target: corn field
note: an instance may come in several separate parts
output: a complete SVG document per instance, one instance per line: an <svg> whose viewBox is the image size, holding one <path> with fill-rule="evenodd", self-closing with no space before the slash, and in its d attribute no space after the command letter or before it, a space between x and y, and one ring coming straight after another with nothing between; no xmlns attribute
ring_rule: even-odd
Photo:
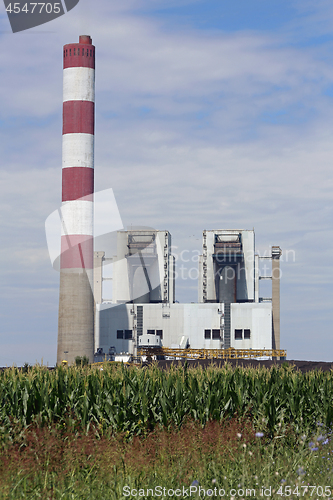
<svg viewBox="0 0 333 500"><path fill-rule="evenodd" d="M25 427L35 422L40 426L52 424L88 430L92 426L101 431L106 428L129 435L139 435L158 426L164 427L175 426L179 428L190 419L198 422L203 426L210 420L218 421L233 416L250 417L255 425L273 435L278 430L290 426L297 432L320 425L330 428L333 421L333 372L310 372L303 374L288 367L267 369L235 368L226 365L222 368L212 366L205 370L198 368L174 367L165 372L154 366L149 368L131 367L104 364L103 367L59 367L53 371L41 366L34 366L25 373L17 368L7 369L0 373L0 432L5 433L15 425Z"/></svg>

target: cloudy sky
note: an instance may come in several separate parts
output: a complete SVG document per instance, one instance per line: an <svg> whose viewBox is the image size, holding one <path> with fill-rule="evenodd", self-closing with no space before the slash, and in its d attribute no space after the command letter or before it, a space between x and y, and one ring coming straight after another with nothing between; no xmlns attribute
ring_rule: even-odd
<svg viewBox="0 0 333 500"><path fill-rule="evenodd" d="M1 155L1 247L0 366L39 362L55 364L56 354L59 274L52 269L45 240L45 219L60 205L61 193L62 45L78 41L79 34L90 34L96 47L96 128L95 179L96 191L112 187L124 226L143 225L171 231L176 254L189 249L187 256L202 248L202 229L255 229L257 250L263 255L274 244L283 248L281 294L281 347L288 350L288 359L333 360L332 295L333 268L332 264L333 54L333 4L330 0L160 0L80 0L78 6L65 15L45 25L12 35L3 3L0 7L1 105L0 109ZM197 282L188 278L178 279L176 297L181 302L197 301ZM263 288L262 296L270 292Z"/></svg>

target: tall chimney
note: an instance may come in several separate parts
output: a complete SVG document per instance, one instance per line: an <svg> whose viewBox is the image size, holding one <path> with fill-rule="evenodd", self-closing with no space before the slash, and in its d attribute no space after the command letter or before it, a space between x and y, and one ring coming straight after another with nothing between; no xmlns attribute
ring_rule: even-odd
<svg viewBox="0 0 333 500"><path fill-rule="evenodd" d="M93 362L94 334L94 302L92 289L93 279L93 210L94 176L94 112L95 90L95 49L89 36L80 36L79 43L65 45L63 49L63 130L62 163L62 223L60 269L60 285L57 364L65 360L70 364L74 363L77 356L87 356Z"/></svg>

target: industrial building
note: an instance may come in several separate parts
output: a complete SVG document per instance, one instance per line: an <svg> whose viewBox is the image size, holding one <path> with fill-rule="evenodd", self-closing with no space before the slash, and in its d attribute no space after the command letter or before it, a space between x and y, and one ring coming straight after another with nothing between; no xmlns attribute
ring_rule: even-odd
<svg viewBox="0 0 333 500"><path fill-rule="evenodd" d="M95 96L95 49L89 36L79 36L79 43L64 45L63 52L63 130L60 283L57 363L66 362L74 363L77 356L100 360L115 353L130 353L136 355L140 348L159 347L226 350L230 348L241 349L280 349L280 247L272 247L271 256L262 257L272 259L272 276L266 277L272 280L272 297L264 300L259 297L259 257L255 252L255 230L203 230L202 254L198 263L198 303L180 304L175 301L175 259L172 253L171 236L169 232L143 228L117 232L116 255L109 255L110 250L106 248L94 248L94 122ZM103 284L106 279L112 279L112 297L103 298ZM104 276L105 265L112 266L112 278Z"/></svg>
<svg viewBox="0 0 333 500"><path fill-rule="evenodd" d="M175 302L175 263L171 250L171 236L168 231L131 230L117 232L117 255L107 258L108 265L113 262L113 300L103 301L103 263L106 259L104 251L95 252L95 298L96 302L95 321L95 361L111 354L123 352L135 354L140 347L161 347L203 349L280 349L279 314L279 283L280 277L279 260L281 253L280 247L273 247L269 257L272 261L272 276L266 277L273 280L272 297L264 300L259 297L259 255L255 253L255 239L254 230L215 230L203 231L203 251L199 258L198 303L180 304Z"/></svg>

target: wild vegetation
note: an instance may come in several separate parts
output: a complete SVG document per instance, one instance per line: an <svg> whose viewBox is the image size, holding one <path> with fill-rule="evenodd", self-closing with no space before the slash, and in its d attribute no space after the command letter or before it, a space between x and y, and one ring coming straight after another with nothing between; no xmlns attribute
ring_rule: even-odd
<svg viewBox="0 0 333 500"><path fill-rule="evenodd" d="M212 366L205 370L179 366L163 372L156 366L145 368L106 364L96 367L82 366L60 367L52 371L40 366L7 369L0 373L0 434L1 456L0 479L2 486L0 498L100 499L105 498L152 498L156 487L166 488L164 497L176 497L175 489L192 486L191 496L205 496L248 497L246 489L255 489L255 497L266 496L281 498L281 493L292 498L333 498L331 454L331 424L333 420L333 372L310 372L302 374L286 364L280 368L264 369L218 367Z"/></svg>

